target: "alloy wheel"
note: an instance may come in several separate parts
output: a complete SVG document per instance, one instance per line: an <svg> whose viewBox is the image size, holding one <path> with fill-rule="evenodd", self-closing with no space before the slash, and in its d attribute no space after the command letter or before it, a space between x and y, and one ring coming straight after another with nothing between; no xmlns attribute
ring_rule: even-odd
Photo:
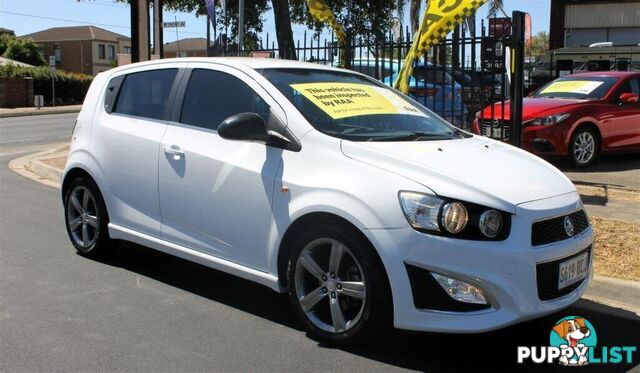
<svg viewBox="0 0 640 373"><path fill-rule="evenodd" d="M298 258L295 270L295 285L296 295L300 306L310 321L317 327L329 333L342 333L354 327L361 318L366 302L366 284L363 271L358 261L347 246L337 240L329 238L320 238L311 242L303 249Z"/></svg>
<svg viewBox="0 0 640 373"><path fill-rule="evenodd" d="M593 135L589 132L581 132L576 138L574 142L573 150L576 161L581 165L586 164L594 157L595 153L595 139Z"/></svg>
<svg viewBox="0 0 640 373"><path fill-rule="evenodd" d="M95 242L97 238L99 224L97 216L97 212L95 198L87 188L83 186L78 186L71 191L67 204L67 222L70 232L75 244L80 247L86 249L90 248Z"/></svg>

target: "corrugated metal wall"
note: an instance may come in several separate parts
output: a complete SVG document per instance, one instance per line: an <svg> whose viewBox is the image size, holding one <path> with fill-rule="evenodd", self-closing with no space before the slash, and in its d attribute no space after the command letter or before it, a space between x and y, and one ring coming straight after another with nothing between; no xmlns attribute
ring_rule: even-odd
<svg viewBox="0 0 640 373"><path fill-rule="evenodd" d="M635 2L621 3L593 4L575 4L567 5L565 16L565 28L571 29L574 28L598 28L602 27L606 28L617 27L640 27L640 1Z"/></svg>

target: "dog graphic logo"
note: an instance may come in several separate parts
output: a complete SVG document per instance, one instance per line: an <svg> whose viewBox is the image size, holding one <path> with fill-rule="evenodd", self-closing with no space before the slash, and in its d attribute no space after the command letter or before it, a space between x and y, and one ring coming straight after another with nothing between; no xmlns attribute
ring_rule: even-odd
<svg viewBox="0 0 640 373"><path fill-rule="evenodd" d="M567 366L583 366L589 364L589 347L596 347L597 339L595 330L589 321L582 317L574 316L569 316L558 321L552 329L550 337L550 342L551 346L559 347L561 351L561 355L559 359L559 364Z"/></svg>

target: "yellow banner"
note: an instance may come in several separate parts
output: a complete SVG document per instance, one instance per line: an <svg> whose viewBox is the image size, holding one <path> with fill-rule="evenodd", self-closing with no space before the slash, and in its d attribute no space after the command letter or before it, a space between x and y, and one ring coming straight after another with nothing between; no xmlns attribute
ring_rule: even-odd
<svg viewBox="0 0 640 373"><path fill-rule="evenodd" d="M387 88L355 83L322 82L324 83L310 83L294 84L290 86L308 99L333 119L338 119L365 115L388 114L406 114L420 116L426 116L423 112L406 101Z"/></svg>
<svg viewBox="0 0 640 373"><path fill-rule="evenodd" d="M323 0L307 0L309 11L314 19L322 23L330 25L334 31L339 42L342 47L346 44L347 35L343 25L340 24L331 10L326 4Z"/></svg>
<svg viewBox="0 0 640 373"><path fill-rule="evenodd" d="M595 81L569 80L561 81L563 80L552 83L542 90L541 93L575 93L587 95L591 93L596 89L603 84L603 82Z"/></svg>
<svg viewBox="0 0 640 373"><path fill-rule="evenodd" d="M430 0L422 22L418 31L414 38L411 48L408 52L403 65L394 84L395 88L406 94L408 93L410 80L413 70L414 62L425 54L431 47L440 43L446 36L450 32L459 24L474 13L481 6L488 0Z"/></svg>

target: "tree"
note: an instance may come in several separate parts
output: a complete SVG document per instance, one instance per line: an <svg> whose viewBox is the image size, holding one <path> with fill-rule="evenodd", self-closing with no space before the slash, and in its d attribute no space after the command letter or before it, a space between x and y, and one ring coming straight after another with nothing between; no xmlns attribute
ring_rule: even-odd
<svg viewBox="0 0 640 373"><path fill-rule="evenodd" d="M496 17L500 11L505 18L506 17L508 17L504 9L504 7L503 0L492 0L490 1L489 2L489 7L488 16L489 18Z"/></svg>
<svg viewBox="0 0 640 373"><path fill-rule="evenodd" d="M418 30L420 22L420 6L421 0L410 0L410 22L411 32L414 36ZM425 0L425 9L428 9L428 0Z"/></svg>
<svg viewBox="0 0 640 373"><path fill-rule="evenodd" d="M3 57L36 66L46 65L48 63L43 56L38 45L31 39L12 38L10 39L4 52Z"/></svg>
<svg viewBox="0 0 640 373"><path fill-rule="evenodd" d="M274 13L274 21L276 29L276 34L278 45L279 55L291 59L297 59L293 36L291 20L289 9L289 0L272 0L272 4Z"/></svg>
<svg viewBox="0 0 640 373"><path fill-rule="evenodd" d="M532 41L531 45L527 50L527 54L533 56L537 57L541 57L548 51L549 47L549 36L547 32L542 31L532 37Z"/></svg>
<svg viewBox="0 0 640 373"><path fill-rule="evenodd" d="M394 14L400 2L405 2L402 0L363 0L359 1L345 0L325 0L326 4L333 12L337 19L350 33L354 37L370 38L372 43L383 40L393 24ZM315 20L307 10L306 0L290 0L291 10L291 18L293 22L306 25L310 28L319 31L323 29L326 25Z"/></svg>
<svg viewBox="0 0 640 373"><path fill-rule="evenodd" d="M269 10L268 0L253 0L249 1L245 1L244 24L245 31L244 46L245 49L255 49L260 43L259 35L262 31L264 21L263 14ZM216 9L217 18L226 28L230 28L228 37L232 40L236 40L238 33L238 8L239 4L238 0L226 0L226 15L220 7ZM207 14L204 0L164 0L163 5L164 9L168 10L194 13L198 16L203 16ZM232 49L237 48L237 42L230 42ZM130 3L130 0L115 0L124 3Z"/></svg>

